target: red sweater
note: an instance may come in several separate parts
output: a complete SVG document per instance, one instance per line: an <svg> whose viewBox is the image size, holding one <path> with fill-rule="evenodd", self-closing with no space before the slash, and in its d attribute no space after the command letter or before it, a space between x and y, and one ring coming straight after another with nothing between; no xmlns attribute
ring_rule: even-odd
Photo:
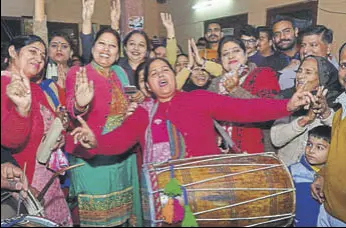
<svg viewBox="0 0 346 228"><path fill-rule="evenodd" d="M236 99L201 90L190 92L177 92L171 101L164 103L160 103L154 119L168 119L174 124L184 137L186 149L187 157L201 156L205 155L218 154L220 153L216 143L213 119L231 122L243 122L243 123L267 121L289 115L287 108L287 100L261 99ZM88 151L89 156L100 154L106 155L119 154L123 153L138 141L144 149L145 143L145 132L149 123L148 112L140 106L119 128L107 134L101 136L97 135L98 144L98 148L94 149Z"/></svg>
<svg viewBox="0 0 346 228"><path fill-rule="evenodd" d="M34 83L30 83L31 88L32 100L31 110L29 116L25 118L21 117L15 109L14 103L10 100L6 94L6 88L12 78L3 75L1 78L1 145L10 148L15 149L13 156L21 167L23 168L25 161L27 164L26 174L31 184L35 168L35 162L37 149L40 143L44 133L44 124L40 109L42 105L51 111L45 96L40 87Z"/></svg>
<svg viewBox="0 0 346 228"><path fill-rule="evenodd" d="M89 64L85 66L88 79L93 81L94 85L94 97L90 105L89 111L82 117L87 121L89 126L93 131L96 136L101 136L104 127L108 116L110 111L110 104L112 99L111 94L111 85L106 78L103 77ZM77 117L74 114L74 108L75 100L74 91L76 79L76 74L80 67L72 67L69 71L67 75L66 84L66 105L69 112L74 119ZM85 150L82 146L78 145L74 145L73 138L69 135L66 140L66 146L65 148L67 152L77 155L79 154L83 154ZM73 120L75 124L79 121Z"/></svg>

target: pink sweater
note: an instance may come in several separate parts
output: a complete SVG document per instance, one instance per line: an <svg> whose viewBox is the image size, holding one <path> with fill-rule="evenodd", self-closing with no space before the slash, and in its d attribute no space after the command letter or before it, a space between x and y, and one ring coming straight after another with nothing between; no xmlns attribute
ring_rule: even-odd
<svg viewBox="0 0 346 228"><path fill-rule="evenodd" d="M160 119L164 120L167 118L174 124L184 137L186 149L187 157L191 157L215 154L220 153L216 143L213 119L224 121L245 123L266 121L279 118L290 114L287 110L287 100L261 99L236 99L205 91L198 90L191 92L176 92L175 96L171 101L159 104L158 109L153 119ZM96 149L88 150L88 156L92 156L97 154L110 155L123 153L138 141L144 149L145 143L145 132L149 122L148 115L148 111L140 106L122 125L114 131L101 136L97 135L98 146ZM152 124L156 124L154 120Z"/></svg>

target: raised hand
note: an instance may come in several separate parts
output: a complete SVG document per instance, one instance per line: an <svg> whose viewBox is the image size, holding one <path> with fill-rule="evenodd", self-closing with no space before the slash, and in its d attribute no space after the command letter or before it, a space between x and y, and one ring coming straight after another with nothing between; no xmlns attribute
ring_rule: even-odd
<svg viewBox="0 0 346 228"><path fill-rule="evenodd" d="M197 65L202 66L204 65L205 60L200 57L198 48L197 47L194 39L191 39L191 46L193 53L194 59Z"/></svg>
<svg viewBox="0 0 346 228"><path fill-rule="evenodd" d="M303 90L305 89L303 87L299 89L298 90L292 97L287 104L287 111L292 112L299 110L302 107L306 106L310 106L310 104L316 101L315 97L309 92Z"/></svg>
<svg viewBox="0 0 346 228"><path fill-rule="evenodd" d="M120 0L111 0L110 14L111 20L111 25L112 29L117 30L119 29L120 20L121 12L121 7Z"/></svg>
<svg viewBox="0 0 346 228"><path fill-rule="evenodd" d="M188 69L192 70L192 69L194 65L194 57L192 48L191 43L191 39L189 39L188 42L188 56L189 62L187 66Z"/></svg>
<svg viewBox="0 0 346 228"><path fill-rule="evenodd" d="M175 35L175 30L174 25L171 14L167 13L160 13L162 23L166 29L167 31L167 37L170 38L174 37Z"/></svg>
<svg viewBox="0 0 346 228"><path fill-rule="evenodd" d="M88 79L86 73L86 69L85 67L81 67L79 71L76 73L75 92L75 98L77 107L75 107L79 110L83 110L89 105L93 98L94 94L94 86L93 81L88 81Z"/></svg>
<svg viewBox="0 0 346 228"><path fill-rule="evenodd" d="M324 89L324 86L320 86L322 87L319 87L316 95L316 101L313 105L312 107L312 111L319 117L324 119L328 118L331 113L331 112L326 99L326 96L328 92L328 89Z"/></svg>
<svg viewBox="0 0 346 228"><path fill-rule="evenodd" d="M30 82L28 78L24 76L23 70L21 70L19 75L12 74L11 78L11 82L7 85L6 90L6 94L9 98L15 105L18 112L21 116L27 116L30 110L32 101L31 91L30 86Z"/></svg>
<svg viewBox="0 0 346 228"><path fill-rule="evenodd" d="M95 136L93 132L89 127L85 121L79 116L78 115L77 120L80 122L81 126L74 129L71 133L71 134L74 138L75 145L76 144L79 142L84 148L88 149L95 148L97 145L97 141Z"/></svg>
<svg viewBox="0 0 346 228"><path fill-rule="evenodd" d="M94 10L95 0L82 0L82 7L83 5L82 12L82 17L83 21L91 21L92 16L94 12Z"/></svg>
<svg viewBox="0 0 346 228"><path fill-rule="evenodd" d="M65 84L67 72L65 67L61 64L58 64L58 79L57 83L61 88L65 88Z"/></svg>

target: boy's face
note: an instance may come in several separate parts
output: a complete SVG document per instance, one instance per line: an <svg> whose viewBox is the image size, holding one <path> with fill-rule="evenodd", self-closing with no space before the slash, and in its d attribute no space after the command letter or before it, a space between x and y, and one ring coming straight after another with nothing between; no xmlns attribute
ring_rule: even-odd
<svg viewBox="0 0 346 228"><path fill-rule="evenodd" d="M327 159L328 152L330 144L325 140L324 139L312 136L309 136L305 150L305 155L308 162L312 165L321 165L325 163Z"/></svg>

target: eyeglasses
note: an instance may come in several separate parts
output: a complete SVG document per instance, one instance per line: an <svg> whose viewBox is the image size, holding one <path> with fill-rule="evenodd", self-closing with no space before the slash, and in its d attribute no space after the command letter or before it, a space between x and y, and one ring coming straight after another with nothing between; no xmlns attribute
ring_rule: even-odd
<svg viewBox="0 0 346 228"><path fill-rule="evenodd" d="M340 62L339 67L341 70L345 70L346 68L346 62L342 63L341 64Z"/></svg>
<svg viewBox="0 0 346 228"><path fill-rule="evenodd" d="M256 43L257 40L255 39L245 40L247 39L241 39L244 44L252 44L252 45Z"/></svg>
<svg viewBox="0 0 346 228"><path fill-rule="evenodd" d="M222 57L228 57L229 55L234 56L240 54L242 51L243 53L243 50L239 48L231 48L227 50L223 50L221 54Z"/></svg>

